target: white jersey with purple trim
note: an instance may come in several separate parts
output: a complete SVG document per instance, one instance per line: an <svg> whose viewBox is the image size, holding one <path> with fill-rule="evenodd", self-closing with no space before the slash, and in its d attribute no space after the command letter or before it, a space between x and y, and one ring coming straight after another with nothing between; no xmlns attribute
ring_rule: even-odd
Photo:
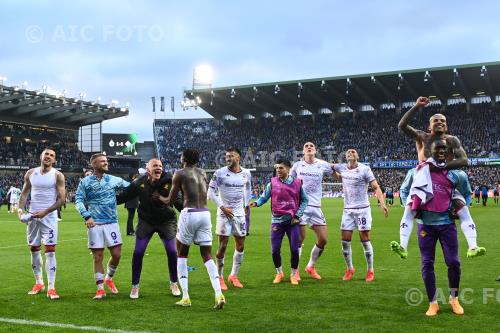
<svg viewBox="0 0 500 333"><path fill-rule="evenodd" d="M57 199L57 190L56 169L52 168L48 173L42 174L40 166L34 169L29 178L31 185L31 191L30 212L32 213L44 210L54 205ZM54 227L54 225L57 221L57 212L55 209L42 219L38 220L41 222Z"/></svg>
<svg viewBox="0 0 500 333"><path fill-rule="evenodd" d="M312 164L302 160L294 163L291 169L290 174L292 177L301 179L303 183L303 187L309 199L308 206L321 207L322 189L321 183L325 175L330 176L334 173L329 163L320 159L315 159Z"/></svg>
<svg viewBox="0 0 500 333"><path fill-rule="evenodd" d="M371 181L376 180L370 167L360 163L358 163L357 167L353 169L349 169L346 164L335 164L335 171L339 173L342 178L344 198L344 209L352 209L369 207L368 186Z"/></svg>
<svg viewBox="0 0 500 333"><path fill-rule="evenodd" d="M244 207L248 205L251 194L251 175L249 170L244 168L238 173L231 172L227 166L215 171L209 184L209 188L214 191L219 193L220 198L224 207L232 209L235 216L245 216ZM220 215L223 214L219 207L216 214Z"/></svg>

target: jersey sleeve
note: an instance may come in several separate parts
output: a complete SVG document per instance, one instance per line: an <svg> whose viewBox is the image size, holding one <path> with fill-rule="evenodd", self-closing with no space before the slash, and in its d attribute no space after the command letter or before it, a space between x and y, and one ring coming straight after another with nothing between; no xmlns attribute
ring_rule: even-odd
<svg viewBox="0 0 500 333"><path fill-rule="evenodd" d="M331 176L332 175L334 171L329 163L325 161L323 161L322 164L322 168L323 174L327 176Z"/></svg>
<svg viewBox="0 0 500 333"><path fill-rule="evenodd" d="M85 207L86 195L84 180L85 179L82 179L79 184L75 195L75 207L80 214L84 219L87 219L91 217L91 214L89 213Z"/></svg>
<svg viewBox="0 0 500 333"><path fill-rule="evenodd" d="M369 183L376 179L370 167L366 167L365 176L365 180L366 178L367 183Z"/></svg>
<svg viewBox="0 0 500 333"><path fill-rule="evenodd" d="M291 169L290 170L290 174L293 178L297 178L297 168L299 164L299 162L297 162L293 164Z"/></svg>

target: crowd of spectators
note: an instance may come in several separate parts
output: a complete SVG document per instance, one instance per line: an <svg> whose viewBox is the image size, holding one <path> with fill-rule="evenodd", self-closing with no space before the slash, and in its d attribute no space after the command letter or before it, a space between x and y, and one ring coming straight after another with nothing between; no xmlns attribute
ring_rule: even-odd
<svg viewBox="0 0 500 333"><path fill-rule="evenodd" d="M39 164L39 154L47 147L53 147L57 152L57 161L56 166L79 167L88 163L88 155L83 153L78 149L77 142L76 132L68 130L59 130L34 127L23 125L7 123L0 123L0 164L20 166L33 166Z"/></svg>
<svg viewBox="0 0 500 333"><path fill-rule="evenodd" d="M329 114L316 115L314 121L311 116L287 117L276 119L265 118L249 120L223 122L211 119L191 120L157 120L155 124L155 134L159 155L167 168L174 168L179 166L180 151L188 147L201 150L201 167L213 169L223 164L224 149L229 146L236 146L243 152L242 163L248 167L259 166L271 166L278 155L294 160L299 159L303 143L307 141L315 142L320 151L318 155L330 161L342 162L344 153L348 148L357 148L361 161L370 162L389 160L414 160L416 156L415 151L415 144L398 130L397 125L405 109L400 114L392 110L380 111L376 117L373 112L357 112L356 120L349 112L336 114L334 118ZM485 104L472 105L468 111L465 104L455 104L444 110L438 105L430 106L417 113L410 123L414 128L427 130L430 116L437 112L444 113L447 118L450 133L459 137L469 157L496 157L500 155L500 108Z"/></svg>

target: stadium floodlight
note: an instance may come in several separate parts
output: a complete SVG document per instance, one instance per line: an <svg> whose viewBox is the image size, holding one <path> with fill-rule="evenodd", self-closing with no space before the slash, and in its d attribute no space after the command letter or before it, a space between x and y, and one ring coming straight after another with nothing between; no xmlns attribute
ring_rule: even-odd
<svg viewBox="0 0 500 333"><path fill-rule="evenodd" d="M481 77L485 77L486 73L487 75L487 70L485 66L483 65L481 69L480 74Z"/></svg>
<svg viewBox="0 0 500 333"><path fill-rule="evenodd" d="M49 88L48 86L44 84L43 86L42 84L42 93L46 94Z"/></svg>
<svg viewBox="0 0 500 333"><path fill-rule="evenodd" d="M130 103L128 102L126 102L125 107L128 109L130 107Z"/></svg>
<svg viewBox="0 0 500 333"><path fill-rule="evenodd" d="M321 88L324 90L322 91L327 91L327 85L325 80L322 80L321 83Z"/></svg>
<svg viewBox="0 0 500 333"><path fill-rule="evenodd" d="M211 66L204 64L195 67L193 75L193 90L203 88L209 88L212 86L213 80L213 70Z"/></svg>
<svg viewBox="0 0 500 333"><path fill-rule="evenodd" d="M213 90L211 90L210 105L211 106L213 106L215 94Z"/></svg>
<svg viewBox="0 0 500 333"><path fill-rule="evenodd" d="M275 87L274 92L276 96L280 91L280 88L278 84L276 84Z"/></svg>
<svg viewBox="0 0 500 333"><path fill-rule="evenodd" d="M234 88L232 90L231 88L230 96L231 98L235 98L236 96L236 92Z"/></svg>
<svg viewBox="0 0 500 333"><path fill-rule="evenodd" d="M253 101L254 103L258 95L258 89L255 85L253 88Z"/></svg>
<svg viewBox="0 0 500 333"><path fill-rule="evenodd" d="M119 102L118 100L112 99L111 102L111 106L113 106L113 107L117 105Z"/></svg>
<svg viewBox="0 0 500 333"><path fill-rule="evenodd" d="M3 76L0 76L0 92L4 93L3 92L3 86L5 81L7 81L7 77Z"/></svg>
<svg viewBox="0 0 500 333"><path fill-rule="evenodd" d="M476 95L485 95L485 92L483 91L478 91L477 90Z"/></svg>
<svg viewBox="0 0 500 333"><path fill-rule="evenodd" d="M371 76L371 81L374 85L376 82L376 78L373 76Z"/></svg>
<svg viewBox="0 0 500 333"><path fill-rule="evenodd" d="M350 78L347 78L346 81L346 95L349 95L349 88L351 85L351 83Z"/></svg>
<svg viewBox="0 0 500 333"><path fill-rule="evenodd" d="M428 82L431 77L429 71L426 71L424 75L424 82Z"/></svg>
<svg viewBox="0 0 500 333"><path fill-rule="evenodd" d="M301 95L303 88L301 81L300 83L299 81L297 85L298 86L297 90L298 88L297 96L300 100L301 96Z"/></svg>
<svg viewBox="0 0 500 333"><path fill-rule="evenodd" d="M26 89L27 85L28 87L28 82L26 81L25 80L22 84L23 89Z"/></svg>

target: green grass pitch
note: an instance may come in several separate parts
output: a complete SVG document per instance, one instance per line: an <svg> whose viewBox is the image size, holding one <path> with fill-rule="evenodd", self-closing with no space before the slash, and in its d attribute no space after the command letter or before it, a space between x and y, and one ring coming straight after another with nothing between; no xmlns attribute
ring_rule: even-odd
<svg viewBox="0 0 500 333"><path fill-rule="evenodd" d="M352 247L354 265L357 271L352 281L346 283L341 280L345 266L341 251L339 226L342 209L342 199L323 199L323 208L329 227L329 242L316 267L323 279L319 281L311 280L304 271L314 239L313 231L308 231L303 254L300 264L302 280L299 286L293 286L287 281L279 285L273 285L274 267L271 259L269 234L270 222L269 206L253 209L250 234L246 241L245 256L239 278L246 287L241 290L231 289L225 293L227 304L222 311L213 310L213 291L196 246L192 246L188 264L197 268L189 274L190 297L194 305L190 308L179 308L174 305L176 298L169 293L166 256L158 236L153 237L145 257L141 282L141 297L136 300L129 299L131 272L131 259L135 238L125 236L126 210L120 206L120 224L124 240L122 260L115 278L120 294L108 296L104 301L92 300L95 290L92 269L92 259L86 246L86 228L72 205L68 206L59 225L59 243L57 247L57 261L58 267L56 287L62 299L50 302L44 294L32 296L26 295L33 282L28 248L25 244L25 227L14 215L6 213L6 205L0 209L0 318L5 318L99 327L127 331L178 332L237 332L288 332L363 331L446 332L455 331L500 332L500 283L494 280L500 273L500 244L498 240L500 205L474 206L471 211L477 226L479 244L487 248L487 256L473 259L466 258L466 245L463 235L459 230L462 276L461 285L465 315L460 317L453 315L448 304L441 304L441 312L436 318L427 318L424 314L427 308L420 272L420 260L415 229L409 247L409 259L403 261L390 252L389 241L399 239L399 222L403 209L398 206L390 207L390 217L384 220L379 208L372 204L373 220L372 238L375 262L375 281L369 285L364 281L366 265L358 235L354 235ZM74 329L13 324L0 320L0 332L78 332ZM439 287L446 293L447 275L442 253L439 248L436 257L436 270ZM406 299L407 291L416 287L424 298L421 304L415 306L409 305ZM286 238L282 248L285 275L289 275L289 253ZM234 244L231 240L226 257L226 276L231 267ZM420 295L417 291L412 300L417 302ZM218 241L214 241L214 253Z"/></svg>

